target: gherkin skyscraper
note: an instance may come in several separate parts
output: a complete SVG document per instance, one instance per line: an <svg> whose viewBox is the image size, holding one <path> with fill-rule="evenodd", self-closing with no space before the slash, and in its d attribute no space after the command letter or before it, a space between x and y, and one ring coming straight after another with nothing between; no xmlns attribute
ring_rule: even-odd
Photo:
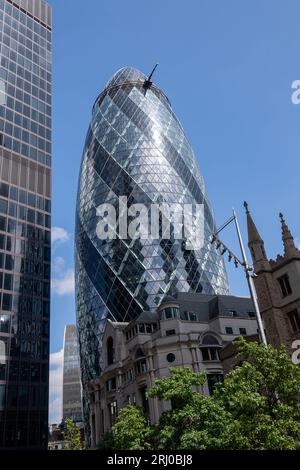
<svg viewBox="0 0 300 470"><path fill-rule="evenodd" d="M116 321L129 321L143 310L153 310L167 293L184 292L199 292L207 294L228 294L227 276L222 258L210 241L210 236L215 227L211 208L196 158L182 128L171 107L170 101L161 89L153 83L145 87L146 76L130 66L120 70L113 76L95 102L84 148L79 178L76 217L76 245L75 249L76 265L77 315L83 384L99 374L101 366L101 336L106 319L110 318ZM201 249L189 252L182 241L173 239L143 240L125 240L121 239L101 240L97 237L96 228L98 220L96 208L103 203L111 203L117 208L119 196L127 196L128 204L144 203L147 207L154 203L204 204L204 224L205 242Z"/></svg>

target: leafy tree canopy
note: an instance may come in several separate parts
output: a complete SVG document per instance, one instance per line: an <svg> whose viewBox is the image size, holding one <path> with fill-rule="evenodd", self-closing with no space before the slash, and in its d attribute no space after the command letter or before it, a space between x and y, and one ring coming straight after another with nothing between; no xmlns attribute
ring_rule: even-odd
<svg viewBox="0 0 300 470"><path fill-rule="evenodd" d="M66 419L65 422L66 427L66 431L62 434L64 434L64 441L65 443L64 448L67 450L82 450L83 448L83 444L81 440L81 436L80 429L71 419Z"/></svg>

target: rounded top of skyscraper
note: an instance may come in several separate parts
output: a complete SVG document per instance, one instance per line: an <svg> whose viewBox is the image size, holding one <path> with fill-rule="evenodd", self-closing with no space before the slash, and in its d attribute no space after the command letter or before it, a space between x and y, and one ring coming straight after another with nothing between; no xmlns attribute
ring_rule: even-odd
<svg viewBox="0 0 300 470"><path fill-rule="evenodd" d="M165 105L171 108L171 104L168 98L158 85L152 82L152 77L151 82L147 82L148 78L145 74L138 70L130 66L126 66L118 70L113 76L106 84L105 88L98 97L95 103L99 102L100 103L107 93L108 94L113 93L113 90L116 90L120 88L131 87L137 87L142 89L145 96L148 92L152 92L161 99L162 99Z"/></svg>
<svg viewBox="0 0 300 470"><path fill-rule="evenodd" d="M134 68L129 66L127 66L118 70L113 76L106 84L106 88L108 88L128 82L139 82L144 83L147 78L145 74Z"/></svg>

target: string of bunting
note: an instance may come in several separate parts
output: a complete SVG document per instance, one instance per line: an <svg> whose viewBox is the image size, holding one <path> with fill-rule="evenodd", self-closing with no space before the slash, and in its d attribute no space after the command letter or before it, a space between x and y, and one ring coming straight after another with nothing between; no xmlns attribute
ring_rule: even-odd
<svg viewBox="0 0 300 470"><path fill-rule="evenodd" d="M240 260L228 247L225 243L220 240L215 234L212 234L211 240L210 242L212 245L215 244L217 250L221 250L219 254L223 255L228 252L228 261L230 262L233 260L234 263L236 268L238 268L240 264L244 269L246 268L245 263ZM248 270L250 271L253 269L250 267L248 267Z"/></svg>

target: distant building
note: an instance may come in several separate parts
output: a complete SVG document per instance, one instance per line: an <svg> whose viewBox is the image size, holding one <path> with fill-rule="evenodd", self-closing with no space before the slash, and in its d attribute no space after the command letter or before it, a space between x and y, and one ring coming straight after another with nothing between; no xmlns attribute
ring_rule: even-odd
<svg viewBox="0 0 300 470"><path fill-rule="evenodd" d="M49 427L48 449L49 450L62 450L64 446L64 438L63 433L60 427L56 424L51 424Z"/></svg>
<svg viewBox="0 0 300 470"><path fill-rule="evenodd" d="M104 366L100 377L89 383L91 408L90 419L92 434L92 446L96 446L105 432L114 424L119 409L131 403L142 407L151 422L156 422L162 412L168 408L168 403L147 397L147 391L152 388L156 379L168 376L170 367L191 367L194 372L207 372L207 383L198 391L207 395L211 393L214 383L223 379L223 368L219 355L222 348L236 337L257 334L257 324L251 299L231 296L181 293L174 298L170 296L165 297L156 312L143 312L134 320L129 323L107 321L103 336Z"/></svg>
<svg viewBox="0 0 300 470"><path fill-rule="evenodd" d="M79 423L83 421L82 414L81 391L79 356L78 343L76 325L66 325L64 334L63 361L63 389L62 412L62 420L71 419L75 422Z"/></svg>
<svg viewBox="0 0 300 470"><path fill-rule="evenodd" d="M248 232L248 245L251 253L254 269L255 276L254 278L260 310L265 327L267 341L272 345L277 348L282 344L286 346L287 350L291 355L293 341L300 339L300 251L296 246L292 235L281 213L280 216L284 252L282 256L278 255L275 261L268 258L265 250L264 243L257 229L246 204L246 208Z"/></svg>

